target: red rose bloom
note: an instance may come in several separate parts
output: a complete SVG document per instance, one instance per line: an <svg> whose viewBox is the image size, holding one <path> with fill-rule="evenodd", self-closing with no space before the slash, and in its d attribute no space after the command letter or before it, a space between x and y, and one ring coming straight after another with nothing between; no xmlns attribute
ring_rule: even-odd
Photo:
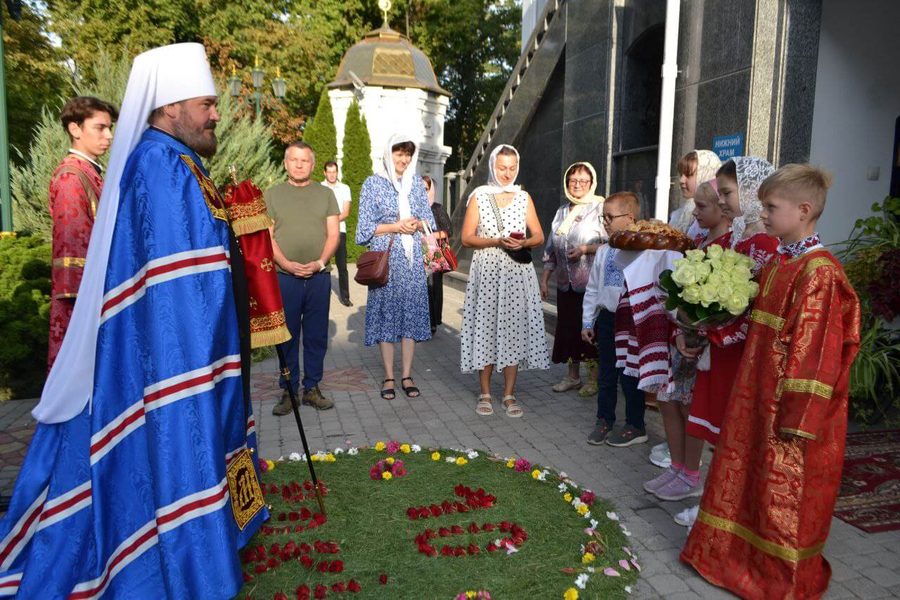
<svg viewBox="0 0 900 600"><path fill-rule="evenodd" d="M313 520L320 525L326 524L327 520L327 516L321 513L315 513L313 516Z"/></svg>
<svg viewBox="0 0 900 600"><path fill-rule="evenodd" d="M432 516L437 517L441 515L442 514L442 510L440 506L433 504L429 507L430 513L431 511Z"/></svg>
<svg viewBox="0 0 900 600"><path fill-rule="evenodd" d="M284 521L287 519L287 515L284 513L280 513L277 518L279 522L280 521Z"/></svg>
<svg viewBox="0 0 900 600"><path fill-rule="evenodd" d="M491 542L486 546L486 550L489 552L495 552L498 550L498 546L492 542Z"/></svg>
<svg viewBox="0 0 900 600"><path fill-rule="evenodd" d="M326 598L328 588L322 585L317 585L316 588L314 597L317 599L322 599Z"/></svg>
<svg viewBox="0 0 900 600"><path fill-rule="evenodd" d="M294 522L300 519L300 515L298 512L292 511L288 514L289 521Z"/></svg>
<svg viewBox="0 0 900 600"><path fill-rule="evenodd" d="M261 574L267 571L267 568L265 564L260 563L256 565L254 570L256 574Z"/></svg>
<svg viewBox="0 0 900 600"><path fill-rule="evenodd" d="M349 591L353 593L358 593L361 591L361 587L359 583L354 580L356 579L351 579L347 586Z"/></svg>
<svg viewBox="0 0 900 600"><path fill-rule="evenodd" d="M467 554L466 549L461 546L457 546L454 551L454 555L457 557L466 556Z"/></svg>
<svg viewBox="0 0 900 600"><path fill-rule="evenodd" d="M310 589L305 585L300 585L295 591L295 595L299 597L300 596L309 596L310 592Z"/></svg>
<svg viewBox="0 0 900 600"><path fill-rule="evenodd" d="M305 554L309 554L312 548L311 547L308 543L304 542L302 542L299 547L302 553Z"/></svg>
<svg viewBox="0 0 900 600"><path fill-rule="evenodd" d="M458 525L454 525L453 527L452 525L451 532L454 534L463 534L464 532L463 528L462 527Z"/></svg>
<svg viewBox="0 0 900 600"><path fill-rule="evenodd" d="M303 532L304 530L304 529L303 525L297 524L299 525L296 525L293 531L296 532Z"/></svg>
<svg viewBox="0 0 900 600"><path fill-rule="evenodd" d="M314 564L311 558L307 555L302 555L299 560L307 569L312 569Z"/></svg>
<svg viewBox="0 0 900 600"><path fill-rule="evenodd" d="M243 573L243 581L246 583L252 580L253 578L253 576L248 573L244 572L246 573Z"/></svg>
<svg viewBox="0 0 900 600"><path fill-rule="evenodd" d="M287 595L281 592L280 592L276 594L275 593L274 600L289 600Z"/></svg>
<svg viewBox="0 0 900 600"><path fill-rule="evenodd" d="M511 529L512 525L507 521L502 521L500 524L500 531L503 532L507 532Z"/></svg>
<svg viewBox="0 0 900 600"><path fill-rule="evenodd" d="M454 489L454 492L457 497L465 497L466 493L469 490L461 484L457 484Z"/></svg>
<svg viewBox="0 0 900 600"><path fill-rule="evenodd" d="M273 569L277 568L281 564L277 557L272 556L269 560L268 559L267 565L269 569Z"/></svg>
<svg viewBox="0 0 900 600"><path fill-rule="evenodd" d="M496 528L495 524L489 523L484 523L486 524L482 525L482 530L486 532L490 532L494 531Z"/></svg>
<svg viewBox="0 0 900 600"><path fill-rule="evenodd" d="M320 573L324 573L328 572L329 568L329 564L328 561L322 561L317 564L317 569Z"/></svg>
<svg viewBox="0 0 900 600"><path fill-rule="evenodd" d="M470 544L467 548L467 551L469 555L475 555L479 554L480 550L478 546L474 544Z"/></svg>
<svg viewBox="0 0 900 600"><path fill-rule="evenodd" d="M441 537L447 537L451 535L451 531L447 528L445 527L440 527L438 531L438 535Z"/></svg>
<svg viewBox="0 0 900 600"><path fill-rule="evenodd" d="M336 560L331 563L328 570L332 573L341 573L344 568L342 561Z"/></svg>
<svg viewBox="0 0 900 600"><path fill-rule="evenodd" d="M443 556L453 556L453 549L447 545L446 545L445 546L444 545L439 553Z"/></svg>
<svg viewBox="0 0 900 600"><path fill-rule="evenodd" d="M309 481L305 481L303 485L304 489L308 491L310 491L314 489L313 483Z"/></svg>
<svg viewBox="0 0 900 600"><path fill-rule="evenodd" d="M337 593L342 593L346 590L344 582L339 582L332 585L332 590Z"/></svg>
<svg viewBox="0 0 900 600"><path fill-rule="evenodd" d="M311 521L306 525L306 529L308 530L310 529L314 529L318 527L318 524L315 520Z"/></svg>
<svg viewBox="0 0 900 600"><path fill-rule="evenodd" d="M467 531L470 533L477 533L481 532L479 527L476 523L473 522L468 526Z"/></svg>
<svg viewBox="0 0 900 600"><path fill-rule="evenodd" d="M387 576L386 574L383 574L379 575L379 583L382 585L386 585L388 580Z"/></svg>
<svg viewBox="0 0 900 600"><path fill-rule="evenodd" d="M427 540L428 539L432 539L438 536L437 535L432 529L426 529L424 533Z"/></svg>
<svg viewBox="0 0 900 600"><path fill-rule="evenodd" d="M418 518L418 510L415 508L411 507L407 509L406 513L409 519L413 520L417 520Z"/></svg>

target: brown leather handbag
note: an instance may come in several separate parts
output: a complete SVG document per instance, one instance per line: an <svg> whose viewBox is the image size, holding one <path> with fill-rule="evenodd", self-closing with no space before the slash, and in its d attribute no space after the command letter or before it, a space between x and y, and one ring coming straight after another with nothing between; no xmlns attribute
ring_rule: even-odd
<svg viewBox="0 0 900 600"><path fill-rule="evenodd" d="M394 242L395 236L392 234L386 251L368 251L359 256L357 260L357 271L354 278L357 283L373 288L381 287L387 284L389 280L389 265L391 248Z"/></svg>

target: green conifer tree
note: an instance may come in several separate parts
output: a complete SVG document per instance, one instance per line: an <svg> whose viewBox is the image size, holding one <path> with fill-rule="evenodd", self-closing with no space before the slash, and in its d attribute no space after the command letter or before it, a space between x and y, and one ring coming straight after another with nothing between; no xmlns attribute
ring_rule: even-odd
<svg viewBox="0 0 900 600"><path fill-rule="evenodd" d="M337 134L334 122L333 111L327 89L322 92L314 118L304 131L303 140L313 148L316 158L316 164L311 178L315 181L322 182L324 178L324 166L327 162L336 160L337 152Z"/></svg>
<svg viewBox="0 0 900 600"><path fill-rule="evenodd" d="M358 103L354 100L348 109L342 146L343 151L342 168L342 181L350 187L352 199L351 211L346 220L347 228L347 240L348 261L354 262L365 249L355 244L356 227L358 218L359 196L362 185L366 178L372 175L371 142L365 119L361 114Z"/></svg>

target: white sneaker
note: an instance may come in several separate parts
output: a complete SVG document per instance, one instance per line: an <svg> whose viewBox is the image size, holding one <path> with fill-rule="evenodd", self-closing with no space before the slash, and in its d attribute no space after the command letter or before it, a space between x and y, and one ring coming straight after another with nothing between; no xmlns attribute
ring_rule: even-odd
<svg viewBox="0 0 900 600"><path fill-rule="evenodd" d="M668 444L667 442L663 442L661 443L656 445L651 448L651 453L658 453L663 451L664 449L667 453L668 451Z"/></svg>
<svg viewBox="0 0 900 600"><path fill-rule="evenodd" d="M687 527L690 529L695 522L697 518L699 510L699 505L680 512L674 517L675 522L680 525Z"/></svg>
<svg viewBox="0 0 900 600"><path fill-rule="evenodd" d="M649 459L651 463L661 468L666 469L671 466L671 458L667 444L664 448L659 451L654 448L650 455Z"/></svg>

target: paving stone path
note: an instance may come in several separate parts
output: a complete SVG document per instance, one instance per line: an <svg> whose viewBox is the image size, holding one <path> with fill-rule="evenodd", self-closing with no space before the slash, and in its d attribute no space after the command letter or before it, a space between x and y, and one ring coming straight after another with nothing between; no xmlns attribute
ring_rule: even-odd
<svg viewBox="0 0 900 600"><path fill-rule="evenodd" d="M556 394L549 388L563 377L565 366L556 366L549 371L520 373L516 393L525 413L522 419L509 419L500 411L487 418L474 413L477 376L459 372L459 339L463 294L445 287L444 323L433 340L417 346L413 375L423 397L409 400L400 392L393 402L382 401L379 392L382 370L377 349L363 345L365 289L351 283L353 308L342 307L333 294L329 332L330 343L321 390L335 401L335 409L318 412L305 407L301 413L312 450L368 444L387 439L408 440L419 444L484 449L502 456L519 456L566 472L572 479L613 501L633 536L631 547L637 551L643 568L641 581L634 593L635 598L670 598L675 599L732 597L708 583L677 559L686 538L686 529L675 524L672 517L691 504L684 502L661 502L644 492L641 484L661 472L646 459L651 446L663 440L662 424L657 412L647 411L650 443L622 449L590 446L584 442L595 421L596 399L581 400L576 393ZM832 565L833 577L826 599L900 597L900 531L869 535L835 518L825 553ZM251 384L262 457L276 458L301 449L299 434L292 416L277 418L270 413L279 396L276 360L268 359L255 365ZM35 402L22 401L0 404L0 494L8 496L34 425L29 413ZM624 423L624 401L619 402L619 420ZM501 392L501 378L495 378L495 393ZM708 465L712 454L704 452L704 463Z"/></svg>

